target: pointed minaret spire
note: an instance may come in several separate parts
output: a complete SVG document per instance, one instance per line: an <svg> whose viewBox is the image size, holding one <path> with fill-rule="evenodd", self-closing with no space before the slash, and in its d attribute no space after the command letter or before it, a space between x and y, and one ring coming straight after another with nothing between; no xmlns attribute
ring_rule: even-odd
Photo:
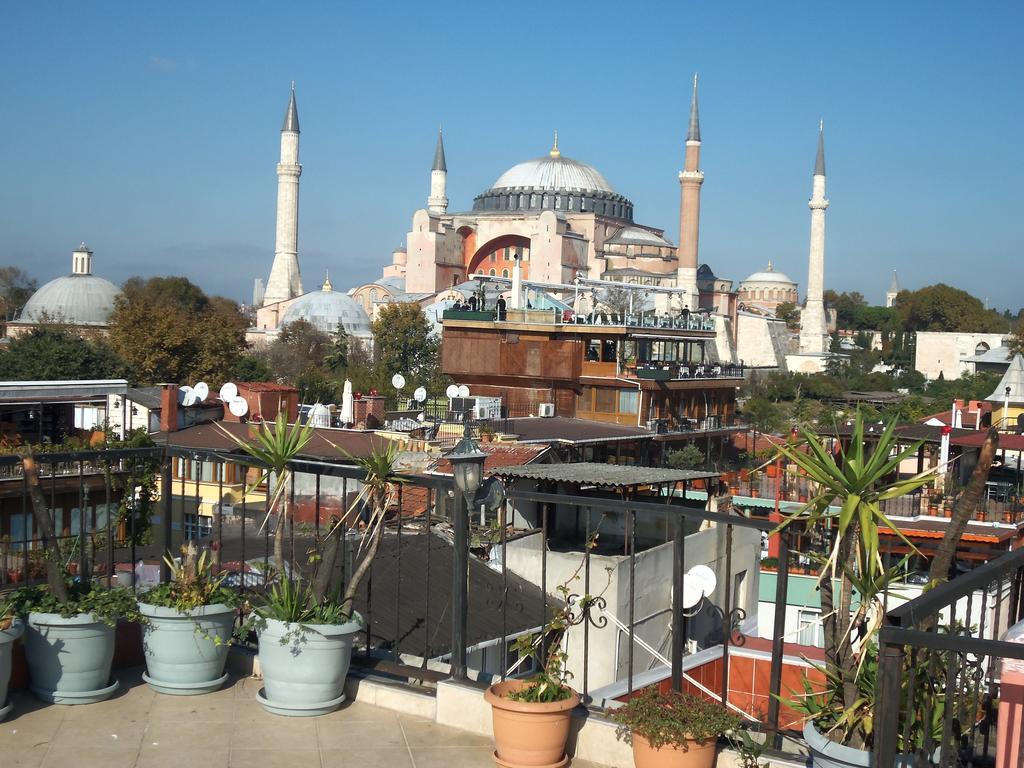
<svg viewBox="0 0 1024 768"><path fill-rule="evenodd" d="M431 174L430 192L427 209L430 214L440 215L446 213L449 201L446 195L446 185L447 171L441 126L439 125L437 140Z"/></svg>
<svg viewBox="0 0 1024 768"><path fill-rule="evenodd" d="M295 84L292 80L291 87L291 92L282 128L282 132L291 132L300 133L295 92Z"/></svg>
<svg viewBox="0 0 1024 768"><path fill-rule="evenodd" d="M439 126L438 134L434 157L432 168L433 171L447 171L446 164L441 126Z"/></svg>
<svg viewBox="0 0 1024 768"><path fill-rule="evenodd" d="M690 117L684 152L684 168L679 174L680 194L679 244L677 251L677 264L676 287L684 291L681 297L683 305L692 312L699 308L699 290L697 282L700 198L704 175L700 168L700 154L701 146L697 94L697 77L695 73Z"/></svg>
<svg viewBox="0 0 1024 768"><path fill-rule="evenodd" d="M826 176L825 167L824 142L823 131L823 119L819 123L819 135L816 159L814 172L813 176Z"/></svg>
<svg viewBox="0 0 1024 768"><path fill-rule="evenodd" d="M561 154L558 145L558 130L555 128L554 133L553 146L549 153L551 158L558 158Z"/></svg>
<svg viewBox="0 0 1024 768"><path fill-rule="evenodd" d="M893 307L896 298L900 292L900 288L897 277L897 273L893 269L890 285L886 295L886 307Z"/></svg>
<svg viewBox="0 0 1024 768"><path fill-rule="evenodd" d="M695 72L693 83L693 91L688 131L686 139L688 142L693 141L700 142L699 110L698 105L698 76Z"/></svg>
<svg viewBox="0 0 1024 768"><path fill-rule="evenodd" d="M303 169L299 161L299 127L294 85L293 81L283 126L280 135L280 159L277 166L278 184L277 210L274 260L263 297L263 305L267 306L294 298L303 294L298 258L297 239L298 231L299 180Z"/></svg>

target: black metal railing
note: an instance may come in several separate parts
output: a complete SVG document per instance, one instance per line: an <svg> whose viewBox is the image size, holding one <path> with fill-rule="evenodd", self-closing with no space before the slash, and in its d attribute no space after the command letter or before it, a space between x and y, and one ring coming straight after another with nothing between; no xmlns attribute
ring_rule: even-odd
<svg viewBox="0 0 1024 768"><path fill-rule="evenodd" d="M745 643L743 618L756 616L760 539L774 524L730 511L708 511L703 500L686 500L686 487L654 486L630 499L589 489L570 494L512 484L499 506L470 508L447 476L403 475L388 515L384 543L355 602L366 623L352 661L417 684L448 678L488 680L528 674L533 669L515 652L516 637L529 636L544 644L561 643L568 651L574 684L593 709L661 682L678 688L688 684L687 655L695 649L713 649L724 670L721 683L704 689L708 696L730 703L729 658L736 645ZM81 461L80 486L63 499L52 478L41 481L52 513L75 502L76 530L61 529L59 538L77 575L140 589L170 577L161 555L177 552L190 538L212 547L215 566L239 591L258 593L277 577L274 565L275 516L266 515L266 495L227 468L247 462L240 454L169 447L136 451L92 452L58 461ZM287 495L292 510L284 531L285 569L308 579L320 558L328 531L337 526L342 554L335 565L337 584L347 584L358 556L362 520L357 499L364 471L351 464L296 460ZM0 562L20 561L23 571L19 579L0 578L3 586L45 580L44 543L33 526L27 482L0 487L4 530L10 534L12 518L20 515L22 536L5 540ZM782 534L771 642L771 664L766 713L746 713L779 744L790 537ZM120 463L123 468L142 458L156 463L162 492L146 516L125 515L121 503L137 491L131 482L86 488L85 462ZM708 563L718 575L717 588L694 604L684 603L689 568ZM560 636L544 635L542 628L567 598L574 622ZM184 458L195 471L188 477L175 476ZM96 498L104 498L106 515L94 510Z"/></svg>
<svg viewBox="0 0 1024 768"><path fill-rule="evenodd" d="M1005 632L1021 618L1024 575L1024 549L1017 549L923 593L917 598L888 612L880 634L875 745L876 765L897 765L898 755L913 755L914 766L977 766L1010 764L1000 750L1017 747L1020 739L1020 712L1004 711L1009 717L1005 722L1000 709L1019 697L1009 696L1016 671L1024 669L1024 644L1004 641ZM1000 735L1000 728L1013 729Z"/></svg>

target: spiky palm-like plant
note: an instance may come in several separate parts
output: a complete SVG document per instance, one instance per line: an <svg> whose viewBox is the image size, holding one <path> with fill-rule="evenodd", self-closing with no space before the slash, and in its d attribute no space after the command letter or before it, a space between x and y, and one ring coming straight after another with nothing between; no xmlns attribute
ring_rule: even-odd
<svg viewBox="0 0 1024 768"><path fill-rule="evenodd" d="M274 554L275 566L282 575L286 573L283 547L285 523L290 512L287 490L291 479L290 463L297 458L313 436L313 427L310 423L288 425L286 416L283 412L278 414L273 429L262 423L255 429L250 430L250 440L242 440L231 433L218 423L219 427L235 441L242 450L258 461L264 469L259 479L251 486L249 491L273 478L273 487L269 498L263 526L267 525L271 516L276 512L277 516L274 544Z"/></svg>
<svg viewBox="0 0 1024 768"><path fill-rule="evenodd" d="M802 429L800 443L778 445L778 451L801 470L815 485L815 492L808 502L780 524L779 531L798 521L809 529L830 529L832 543L830 549L818 558L822 569L819 577L828 688L815 704L816 715L824 715L833 738L859 750L871 744L873 701L866 705L860 680L864 661L884 616L884 597L900 568L885 568L879 549L879 527L893 531L914 554L917 549L883 513L881 503L911 493L928 483L934 471L926 471L905 479L894 479L902 462L917 455L918 443L899 451L895 433L896 420L889 423L870 452L864 446L864 420L858 413L848 449L837 459L823 447L820 436Z"/></svg>

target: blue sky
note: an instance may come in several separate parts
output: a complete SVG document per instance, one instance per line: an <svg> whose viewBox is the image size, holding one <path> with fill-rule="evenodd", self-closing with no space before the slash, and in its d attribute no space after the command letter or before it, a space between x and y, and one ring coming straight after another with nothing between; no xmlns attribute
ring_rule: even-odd
<svg viewBox="0 0 1024 768"><path fill-rule="evenodd" d="M0 61L0 145L5 148L0 189L0 264L19 264L42 281L69 271L71 249L84 239L95 251L95 271L117 282L133 275L184 274L210 291L247 300L254 277L268 274L273 253L278 135L291 79L297 82L303 161L299 249L306 287L316 286L329 266L336 289L375 278L395 246L403 243L414 209L425 206L436 127L444 123L451 209L464 209L511 164L545 153L557 127L563 153L594 165L635 204L635 218L677 239L679 171L693 71L700 71L703 186L700 256L719 274L738 281L770 260L804 286L808 243L810 188L818 119L825 118L829 197L826 286L882 300L893 268L906 288L944 281L963 287L1000 308L1024 306L1020 291L1024 68L1017 41L1024 17L1019 3L602 3L575 3L17 3L6 6Z"/></svg>

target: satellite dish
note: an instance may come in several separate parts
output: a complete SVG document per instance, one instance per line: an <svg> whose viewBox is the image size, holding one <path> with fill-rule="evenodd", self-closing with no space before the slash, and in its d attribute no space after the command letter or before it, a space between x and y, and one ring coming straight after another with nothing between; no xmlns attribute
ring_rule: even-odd
<svg viewBox="0 0 1024 768"><path fill-rule="evenodd" d="M467 385L458 385L457 396L463 398L469 397L470 391Z"/></svg>
<svg viewBox="0 0 1024 768"><path fill-rule="evenodd" d="M248 412L248 403L244 398L236 396L229 401L229 410L231 414L239 418L245 416Z"/></svg>
<svg viewBox="0 0 1024 768"><path fill-rule="evenodd" d="M424 387L420 386L414 391L413 396L414 400L418 402L424 402L427 398L427 393Z"/></svg>
<svg viewBox="0 0 1024 768"><path fill-rule="evenodd" d="M193 387L197 400L201 402L206 400L209 394L209 386L204 382L200 381Z"/></svg>
<svg viewBox="0 0 1024 768"><path fill-rule="evenodd" d="M421 411L416 417L417 421L421 423L425 421L425 414Z"/></svg>
<svg viewBox="0 0 1024 768"><path fill-rule="evenodd" d="M497 478L491 477L486 480L477 495L475 502L477 506L483 505L488 511L495 511L499 509L506 498L505 489L503 485Z"/></svg>
<svg viewBox="0 0 1024 768"><path fill-rule="evenodd" d="M227 382L219 389L219 399L225 402L229 402L238 395L237 386L231 382Z"/></svg>
<svg viewBox="0 0 1024 768"><path fill-rule="evenodd" d="M459 396L459 387L454 384L450 384L446 389L446 396L450 399L455 398Z"/></svg>
<svg viewBox="0 0 1024 768"><path fill-rule="evenodd" d="M404 377L401 373L396 373L391 380L392 385L396 390L400 390L404 387L406 382Z"/></svg>
<svg viewBox="0 0 1024 768"><path fill-rule="evenodd" d="M717 579L713 570L706 565L700 564L687 571L684 581L682 600L684 609L688 610L694 608L704 598L708 596L714 591L717 584Z"/></svg>
<svg viewBox="0 0 1024 768"><path fill-rule="evenodd" d="M198 399L195 391L191 387L185 386L179 390L181 405L188 407L195 405Z"/></svg>

